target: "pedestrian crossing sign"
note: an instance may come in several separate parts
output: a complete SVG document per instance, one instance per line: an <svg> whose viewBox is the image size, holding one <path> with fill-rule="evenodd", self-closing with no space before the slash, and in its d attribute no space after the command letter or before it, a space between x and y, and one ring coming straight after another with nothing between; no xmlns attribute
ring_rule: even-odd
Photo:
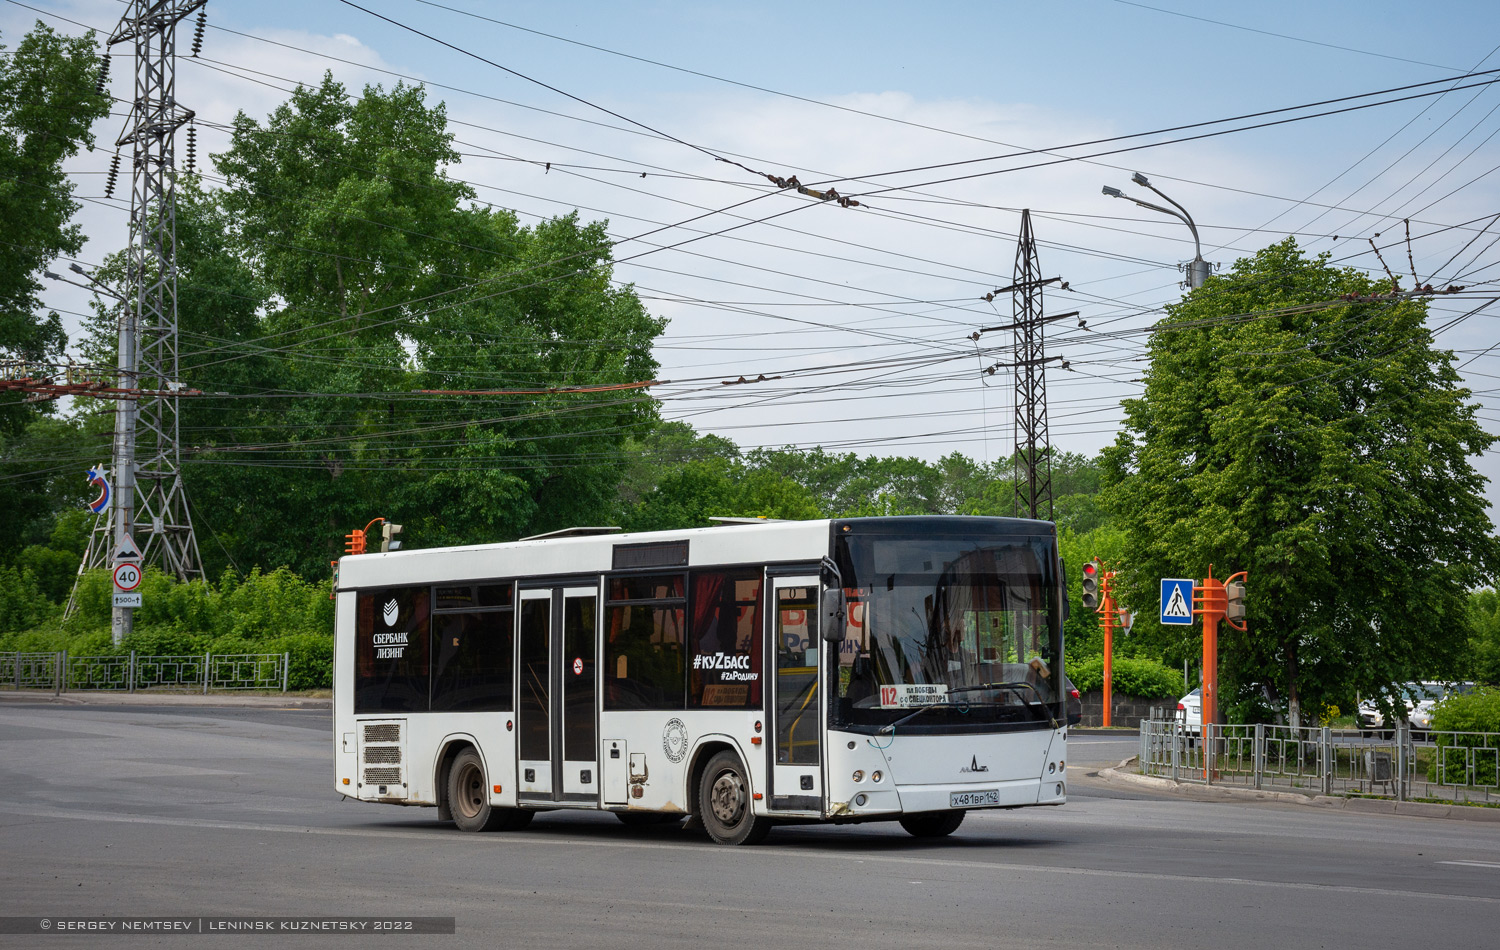
<svg viewBox="0 0 1500 950"><path fill-rule="evenodd" d="M1165 579L1161 580L1161 610L1160 623L1165 624L1191 625L1193 621L1192 597L1194 583L1192 579Z"/></svg>

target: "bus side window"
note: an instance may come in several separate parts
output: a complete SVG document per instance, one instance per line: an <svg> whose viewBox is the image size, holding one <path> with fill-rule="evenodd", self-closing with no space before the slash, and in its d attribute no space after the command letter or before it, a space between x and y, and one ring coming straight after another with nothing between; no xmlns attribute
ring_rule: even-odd
<svg viewBox="0 0 1500 950"><path fill-rule="evenodd" d="M604 707L611 710L684 708L686 687L684 652L686 600L685 577L681 573L661 575L631 575L608 577L605 622L605 669L614 675L606 677Z"/></svg>
<svg viewBox="0 0 1500 950"><path fill-rule="evenodd" d="M688 689L689 707L736 708L758 708L761 703L761 621L763 586L762 569L694 572L691 578L689 645L691 654Z"/></svg>

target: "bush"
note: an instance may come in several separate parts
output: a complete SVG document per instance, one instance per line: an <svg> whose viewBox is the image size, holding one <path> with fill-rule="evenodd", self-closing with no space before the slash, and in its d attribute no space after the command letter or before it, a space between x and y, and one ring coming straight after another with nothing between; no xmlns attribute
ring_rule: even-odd
<svg viewBox="0 0 1500 950"><path fill-rule="evenodd" d="M1153 660L1145 658L1115 657L1112 665L1113 691L1145 699L1176 698L1181 694L1181 673ZM1065 673L1081 692L1103 690L1103 657L1090 657L1065 665Z"/></svg>
<svg viewBox="0 0 1500 950"><path fill-rule="evenodd" d="M17 632L29 629L42 623L55 609L43 593L34 574L28 569L0 568L0 632Z"/></svg>
<svg viewBox="0 0 1500 950"><path fill-rule="evenodd" d="M1500 733L1500 689L1481 689L1465 695L1451 694L1435 706L1431 726L1436 735L1438 755L1429 769L1429 779L1450 784L1495 785L1500 767L1493 745L1480 735L1447 735L1443 733ZM1471 776L1467 773L1471 757L1475 773ZM1476 752L1464 752L1467 748Z"/></svg>
<svg viewBox="0 0 1500 950"><path fill-rule="evenodd" d="M134 653L147 656L290 653L289 689L325 689L331 687L334 610L325 584L305 581L285 568L262 574L258 569L243 578L228 571L216 584L199 581L183 584L153 568L147 570L141 585L144 605L135 611L133 633L118 647L111 642L110 625L112 582L108 571L89 572L78 584L78 612L63 626L60 608L48 601L29 572L0 568L0 651L48 652L66 650L74 657Z"/></svg>

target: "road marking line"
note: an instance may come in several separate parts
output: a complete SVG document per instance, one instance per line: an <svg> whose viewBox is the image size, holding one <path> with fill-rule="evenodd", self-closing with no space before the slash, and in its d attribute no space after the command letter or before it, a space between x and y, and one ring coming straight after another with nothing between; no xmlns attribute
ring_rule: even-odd
<svg viewBox="0 0 1500 950"><path fill-rule="evenodd" d="M1500 863L1496 863L1472 861L1440 861L1436 864L1485 868L1500 870Z"/></svg>
<svg viewBox="0 0 1500 950"><path fill-rule="evenodd" d="M1500 904L1500 897L1493 897L1291 881L1287 882L1230 877L1220 877L1001 862L989 862L907 856L865 854L858 860L869 863L962 869L992 874L1001 871L1130 880L1151 880L1187 885L1212 885L1310 891L1377 897L1489 904ZM433 842L439 829L333 828L215 820L98 813L56 808L0 804L0 813L49 819L159 825L208 829L410 839ZM678 850L698 844L712 849L708 842L649 842L576 838L551 835L528 837L521 834L502 836L442 833L442 842L471 847L516 846L556 848L567 846L625 850ZM850 855L837 849L786 850L784 857L817 860L846 860Z"/></svg>

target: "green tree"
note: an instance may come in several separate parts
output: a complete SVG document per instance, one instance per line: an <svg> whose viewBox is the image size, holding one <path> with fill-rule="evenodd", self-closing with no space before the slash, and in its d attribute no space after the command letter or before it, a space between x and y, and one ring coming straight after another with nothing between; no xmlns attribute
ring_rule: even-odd
<svg viewBox="0 0 1500 950"><path fill-rule="evenodd" d="M99 62L92 32L82 37L63 37L39 22L9 55L0 56L0 217L6 228L4 243L0 243L0 355L35 361L59 357L66 341L56 312L40 316L39 281L43 268L58 254L77 254L84 238L78 226L69 222L80 206L72 197L74 188L62 169L63 162L94 142L90 124L108 114L109 99L94 89ZM2 416L14 428L25 419L13 411Z"/></svg>
<svg viewBox="0 0 1500 950"><path fill-rule="evenodd" d="M1469 462L1496 440L1481 429L1447 352L1434 349L1422 301L1383 295L1390 289L1351 269L1334 269L1325 256L1309 260L1290 238L1245 260L1171 307L1153 332L1144 394L1125 402L1125 427L1106 455L1104 504L1129 541L1125 583L1132 601L1152 603L1158 578L1249 570L1249 633L1221 630L1221 706L1263 685L1284 696L1295 720L1301 707L1350 706L1355 694L1370 695L1391 682L1455 674L1462 661L1469 629L1468 592L1500 569L1500 555L1481 493L1484 481ZM1148 623L1140 635L1159 639L1163 654L1182 647L1179 641Z"/></svg>
<svg viewBox="0 0 1500 950"><path fill-rule="evenodd" d="M0 245L0 360L48 361L59 359L66 342L59 314L43 310L38 296L43 269L59 254L76 254L84 244L81 229L70 221L79 207L62 164L82 147L93 148L92 122L108 114L109 99L94 89L99 62L93 36L63 37L39 22L12 50L0 56L0 219L6 226ZM60 470L57 460L82 455L63 424L45 421L51 404L24 403L21 393L0 393L0 540L0 563L11 561L24 546L46 540L52 514L67 503L66 479L81 487L84 463Z"/></svg>
<svg viewBox="0 0 1500 950"><path fill-rule="evenodd" d="M513 214L475 204L469 187L448 177L446 167L457 160L443 107L428 104L420 87L367 87L357 99L327 77L317 88L300 88L264 120L238 116L228 151L213 157L226 185L210 191L184 181L177 208L182 377L209 395L183 401L184 476L208 569L290 566L309 579L324 576L346 533L380 515L404 524L407 547L496 541L609 518L626 464L625 440L656 422L655 400L630 386L655 376L651 345L664 324L647 313L631 288L611 282L611 243L602 222L584 223L573 214L522 228ZM113 312L100 311L94 346L108 348ZM422 390L462 390L462 395L425 395Z"/></svg>
<svg viewBox="0 0 1500 950"><path fill-rule="evenodd" d="M1470 645L1473 663L1472 676L1476 681L1500 687L1500 596L1494 588L1472 592L1469 602L1471 626Z"/></svg>

